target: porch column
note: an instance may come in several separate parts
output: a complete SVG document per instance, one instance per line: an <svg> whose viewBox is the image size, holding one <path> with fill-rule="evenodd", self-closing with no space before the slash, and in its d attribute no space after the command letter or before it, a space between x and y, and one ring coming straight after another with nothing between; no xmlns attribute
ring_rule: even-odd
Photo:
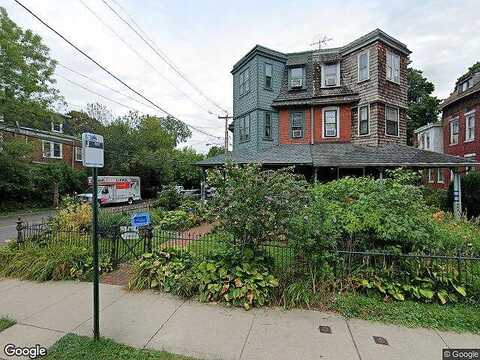
<svg viewBox="0 0 480 360"><path fill-rule="evenodd" d="M383 168L379 168L379 179L382 180L383 180L384 170Z"/></svg>
<svg viewBox="0 0 480 360"><path fill-rule="evenodd" d="M201 188L201 199L202 201L206 200L206 172L205 168L202 168L202 173Z"/></svg>
<svg viewBox="0 0 480 360"><path fill-rule="evenodd" d="M460 218L462 213L461 192L461 181L460 174L457 167L453 170L453 209L455 218L458 219Z"/></svg>
<svg viewBox="0 0 480 360"><path fill-rule="evenodd" d="M314 183L317 184L318 180L318 168L316 167L314 167Z"/></svg>

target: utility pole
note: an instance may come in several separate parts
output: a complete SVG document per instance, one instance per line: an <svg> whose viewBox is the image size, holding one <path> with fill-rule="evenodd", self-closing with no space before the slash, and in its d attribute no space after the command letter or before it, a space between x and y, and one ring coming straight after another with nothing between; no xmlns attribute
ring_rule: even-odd
<svg viewBox="0 0 480 360"><path fill-rule="evenodd" d="M228 137L229 139L228 130L228 121L231 119L233 119L233 117L228 115L228 113L227 111L225 116L218 116L218 119L222 119L225 120L225 136L224 143L225 157L225 161L226 163L228 152L228 148L229 144Z"/></svg>

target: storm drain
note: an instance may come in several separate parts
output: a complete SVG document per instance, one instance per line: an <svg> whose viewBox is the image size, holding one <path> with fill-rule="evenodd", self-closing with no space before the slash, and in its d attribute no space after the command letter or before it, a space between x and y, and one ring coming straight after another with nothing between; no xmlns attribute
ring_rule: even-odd
<svg viewBox="0 0 480 360"><path fill-rule="evenodd" d="M327 334L332 334L332 331L330 326L326 326L320 325L319 328L320 333Z"/></svg>
<svg viewBox="0 0 480 360"><path fill-rule="evenodd" d="M378 336L373 336L373 339L376 344L383 345L389 345L388 342L385 338Z"/></svg>

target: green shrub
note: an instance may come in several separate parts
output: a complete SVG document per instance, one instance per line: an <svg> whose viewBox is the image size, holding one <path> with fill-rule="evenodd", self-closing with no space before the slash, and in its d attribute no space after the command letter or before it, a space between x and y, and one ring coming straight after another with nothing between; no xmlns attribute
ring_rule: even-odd
<svg viewBox="0 0 480 360"><path fill-rule="evenodd" d="M445 210L449 209L447 195L447 191L443 189L436 189L428 187L424 187L422 190L424 199L427 206L437 209L441 210Z"/></svg>
<svg viewBox="0 0 480 360"><path fill-rule="evenodd" d="M174 210L172 211L165 212L162 219L159 223L160 227L165 230L175 231L184 230L191 228L194 224L193 220L189 214L182 210Z"/></svg>
<svg viewBox="0 0 480 360"><path fill-rule="evenodd" d="M480 217L480 171L476 170L468 173L461 178L462 196L462 206L469 218L473 218ZM448 194L448 199L449 209L451 209L453 202L453 182L449 185Z"/></svg>
<svg viewBox="0 0 480 360"><path fill-rule="evenodd" d="M59 280L77 279L88 280L91 278L93 270L93 261L91 255L91 249L83 246L62 243L46 246L29 243L20 245L12 244L0 248L0 262L2 266L0 269L0 276L11 277L17 277L23 279L38 281ZM112 270L110 259L103 255L100 260L100 270L103 272L108 272Z"/></svg>
<svg viewBox="0 0 480 360"><path fill-rule="evenodd" d="M176 189L175 186L169 185L166 186L158 193L157 198L154 203L154 207L161 207L167 210L172 210L176 209L181 205L183 197Z"/></svg>
<svg viewBox="0 0 480 360"><path fill-rule="evenodd" d="M178 210L182 210L186 212L190 215L192 221L195 225L199 225L207 221L213 220L213 214L207 202L196 200L189 199L185 199L179 207Z"/></svg>
<svg viewBox="0 0 480 360"><path fill-rule="evenodd" d="M236 306L242 306L247 310L255 306L263 306L268 302L272 293L272 289L278 286L278 280L270 273L263 257L259 256L255 257L253 251L245 251L242 255L239 251L220 253L207 259L193 257L190 253L177 250L171 249L165 251L145 254L133 266L133 275L129 283L129 289L146 289L150 288L162 290L186 297L196 296L202 301L224 302Z"/></svg>

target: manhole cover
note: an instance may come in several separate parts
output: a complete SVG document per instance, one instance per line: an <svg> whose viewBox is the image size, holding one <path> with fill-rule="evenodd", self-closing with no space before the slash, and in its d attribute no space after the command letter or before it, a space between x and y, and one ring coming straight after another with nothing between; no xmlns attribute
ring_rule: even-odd
<svg viewBox="0 0 480 360"><path fill-rule="evenodd" d="M388 345L388 341L384 338L379 336L373 336L373 338L376 344L384 345Z"/></svg>
<svg viewBox="0 0 480 360"><path fill-rule="evenodd" d="M323 325L319 326L319 331L322 333L327 334L331 334L332 332L331 328L329 327L331 326L321 326Z"/></svg>

